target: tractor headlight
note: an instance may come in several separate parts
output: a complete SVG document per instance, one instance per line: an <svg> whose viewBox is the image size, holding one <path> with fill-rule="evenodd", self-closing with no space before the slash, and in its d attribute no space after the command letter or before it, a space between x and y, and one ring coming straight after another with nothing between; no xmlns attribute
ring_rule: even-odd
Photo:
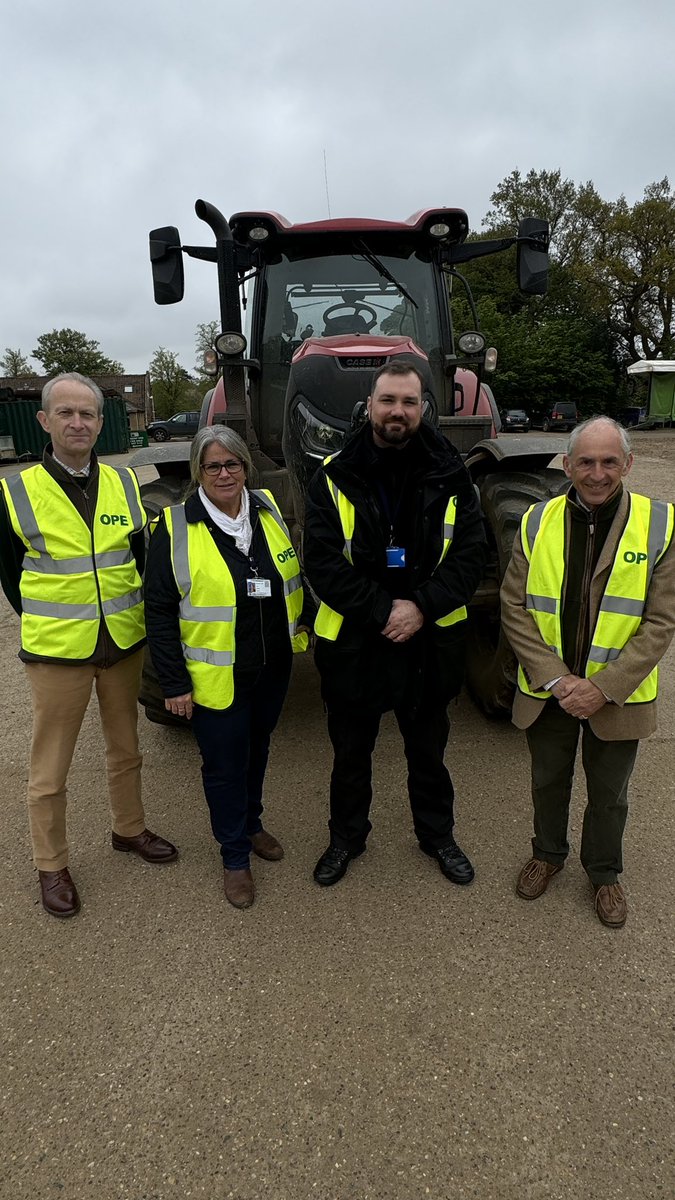
<svg viewBox="0 0 675 1200"><path fill-rule="evenodd" d="M322 460L329 454L341 449L345 439L345 432L315 417L303 403L298 403L295 412L296 420L299 429L303 450L313 456Z"/></svg>
<svg viewBox="0 0 675 1200"><path fill-rule="evenodd" d="M485 337L480 333L476 331L467 331L459 337L458 342L459 349L465 354L470 355L480 354L484 350L486 343Z"/></svg>
<svg viewBox="0 0 675 1200"><path fill-rule="evenodd" d="M226 356L232 356L240 354L245 351L247 343L244 335L238 332L222 332L215 340L215 347L219 354Z"/></svg>

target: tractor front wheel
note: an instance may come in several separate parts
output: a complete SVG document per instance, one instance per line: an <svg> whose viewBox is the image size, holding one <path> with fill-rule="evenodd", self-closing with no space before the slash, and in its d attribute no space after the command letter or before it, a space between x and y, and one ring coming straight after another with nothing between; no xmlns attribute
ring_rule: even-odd
<svg viewBox="0 0 675 1200"><path fill-rule="evenodd" d="M513 541L523 516L532 504L553 498L564 490L567 481L563 471L547 468L538 473L520 472L496 472L485 475L478 482L483 513L486 522L490 547L490 557L485 577L494 584L496 594L510 560ZM466 679L469 694L484 714L490 717L509 717L516 684L517 662L501 628L499 600L490 608L470 608L467 633L467 656Z"/></svg>

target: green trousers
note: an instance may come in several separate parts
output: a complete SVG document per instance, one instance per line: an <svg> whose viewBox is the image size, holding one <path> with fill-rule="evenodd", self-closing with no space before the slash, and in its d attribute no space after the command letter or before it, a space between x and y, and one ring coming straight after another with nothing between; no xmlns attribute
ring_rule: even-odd
<svg viewBox="0 0 675 1200"><path fill-rule="evenodd" d="M580 855L582 864L592 883L598 885L615 883L622 870L622 839L628 811L627 791L638 748L638 740L603 741L596 737L587 721L582 722L566 713L555 700L548 700L536 722L526 730L532 763L532 795L534 807L534 824L533 853L536 858L560 866L570 852L567 837L569 810L578 740L581 731L583 768L586 777L587 805L584 814Z"/></svg>

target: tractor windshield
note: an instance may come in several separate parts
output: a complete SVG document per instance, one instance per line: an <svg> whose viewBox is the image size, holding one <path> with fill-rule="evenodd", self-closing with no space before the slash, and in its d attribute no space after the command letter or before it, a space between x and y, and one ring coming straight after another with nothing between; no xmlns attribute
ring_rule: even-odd
<svg viewBox="0 0 675 1200"><path fill-rule="evenodd" d="M318 337L353 333L380 336L411 336L429 356L440 352L440 334L432 264L411 255L407 257L379 256L380 261L392 277L400 283L400 288L380 273L376 261L369 261L360 253L349 255L289 259L282 254L280 263L267 265L265 272L265 304L263 317L262 358L267 363L287 361L287 343L301 341L310 336Z"/></svg>
<svg viewBox="0 0 675 1200"><path fill-rule="evenodd" d="M292 355L307 337L349 336L376 337L408 336L428 355L437 388L442 389L442 334L434 263L399 245L397 253L377 253L368 246L368 257L356 250L347 254L320 255L281 254L277 261L265 264L259 294L257 349L262 364L258 414L263 443L273 449L279 442L283 420L284 401ZM338 416L349 417L339 410L341 397L335 396L327 407Z"/></svg>

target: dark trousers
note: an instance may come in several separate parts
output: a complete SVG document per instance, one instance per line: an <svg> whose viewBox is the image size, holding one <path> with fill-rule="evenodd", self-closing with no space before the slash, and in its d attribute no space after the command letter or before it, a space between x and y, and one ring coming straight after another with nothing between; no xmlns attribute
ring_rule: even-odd
<svg viewBox="0 0 675 1200"><path fill-rule="evenodd" d="M454 791L451 779L443 760L449 733L447 706L427 704L414 715L399 706L393 710L403 739L408 768L408 790L415 832L418 839L439 848L447 845L452 836ZM363 845L372 827L368 819L372 796L372 756L381 720L380 712L334 710L328 709L328 732L335 752L330 787L330 822L331 841L341 848L355 850Z"/></svg>
<svg viewBox="0 0 675 1200"><path fill-rule="evenodd" d="M195 705L193 713L193 728L202 758L202 778L214 836L220 846L224 866L230 869L246 869L249 865L251 836L262 829L263 787L271 735L278 720L289 683L289 671L265 668L244 686L235 688L235 702L227 710L217 710Z"/></svg>
<svg viewBox="0 0 675 1200"><path fill-rule="evenodd" d="M567 836L569 808L579 732L582 738L582 761L587 787L587 806L584 812L580 858L591 882L598 885L615 883L622 870L622 839L628 811L627 791L638 748L638 740L603 741L596 737L587 722L582 722L566 713L556 701L549 701L534 724L526 730L532 761L532 793L534 808L534 837L532 841L534 857L556 865L563 863L569 851Z"/></svg>

